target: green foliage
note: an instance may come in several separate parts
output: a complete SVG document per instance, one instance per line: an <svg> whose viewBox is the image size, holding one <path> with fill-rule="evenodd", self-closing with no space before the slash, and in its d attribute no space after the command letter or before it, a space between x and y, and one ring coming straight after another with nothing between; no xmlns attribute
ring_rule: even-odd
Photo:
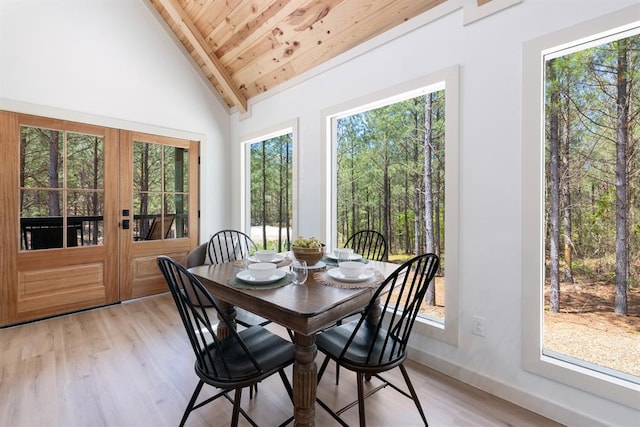
<svg viewBox="0 0 640 427"><path fill-rule="evenodd" d="M616 219L621 214L616 202L616 184L620 178L616 177L617 142L622 134L619 125L621 106L618 102L620 77L625 77L629 82L626 104L629 109L629 123L625 126L627 150L626 181L628 185L628 228L631 236L626 244L630 267L640 262L640 245L637 238L640 227L638 216L640 212L640 158L639 154L640 125L640 36L632 36L561 56L547 61L546 95L547 129L545 168L547 183L545 206L550 207L549 154L550 120L553 115L559 118L560 164L560 186L568 190L568 198L562 199L561 212L569 211L571 215L571 239L576 273L592 280L607 282L615 281ZM619 55L622 50L628 63L628 69L619 74ZM558 93L557 102L552 102L551 93Z"/></svg>
<svg viewBox="0 0 640 427"><path fill-rule="evenodd" d="M385 235L392 252L406 253L408 249L413 250L415 239L424 245L426 232L425 225L425 123L425 108L427 96L417 97L339 119L337 125L337 219L339 244L355 231L367 228L379 230ZM432 107L429 113L431 128L429 141L433 192L432 197L440 201L440 212L428 212L432 217L440 219L440 247L444 244L444 234L444 90L431 94ZM414 223L416 219L420 224L420 234L414 235Z"/></svg>

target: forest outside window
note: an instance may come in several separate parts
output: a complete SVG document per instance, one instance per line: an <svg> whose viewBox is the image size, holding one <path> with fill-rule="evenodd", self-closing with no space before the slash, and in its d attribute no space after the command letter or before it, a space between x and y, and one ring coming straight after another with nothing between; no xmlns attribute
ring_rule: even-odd
<svg viewBox="0 0 640 427"><path fill-rule="evenodd" d="M386 239L388 247L388 261L400 264L418 254L434 252L441 258L441 266L435 279L430 285L420 310L420 319L432 329L428 334L453 344L457 344L457 292L457 239L456 234L457 221L457 68L452 68L408 85L387 91L377 99L373 95L370 102L328 116L333 135L332 148L335 182L333 200L334 210L332 223L336 247L342 247L350 236L359 230L370 229L380 232Z"/></svg>
<svg viewBox="0 0 640 427"><path fill-rule="evenodd" d="M245 143L247 148L248 190L248 205L249 234L260 249L271 249L281 252L289 250L292 239L293 221L293 172L294 138L293 128L288 127L282 130L262 136Z"/></svg>
<svg viewBox="0 0 640 427"><path fill-rule="evenodd" d="M99 135L91 135L63 130L29 126L20 126L20 220L21 224L20 243L21 250L34 250L99 245L103 244L104 216L104 137Z"/></svg>

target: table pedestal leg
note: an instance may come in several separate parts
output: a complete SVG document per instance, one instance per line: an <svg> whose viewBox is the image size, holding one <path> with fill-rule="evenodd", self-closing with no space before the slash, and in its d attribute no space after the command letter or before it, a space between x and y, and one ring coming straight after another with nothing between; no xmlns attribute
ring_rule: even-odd
<svg viewBox="0 0 640 427"><path fill-rule="evenodd" d="M317 368L315 360L316 353L315 334L309 335L303 335L295 332L294 339L295 346L294 355L295 360L293 367L293 394L295 426L315 426L315 408L317 381Z"/></svg>
<svg viewBox="0 0 640 427"><path fill-rule="evenodd" d="M235 320L236 316L236 310L234 306L221 300L217 300L217 302L221 312L225 314L230 321L234 329L236 329L236 324ZM230 334L229 329L226 324L218 313L218 318L219 320L216 333L220 339L227 338Z"/></svg>

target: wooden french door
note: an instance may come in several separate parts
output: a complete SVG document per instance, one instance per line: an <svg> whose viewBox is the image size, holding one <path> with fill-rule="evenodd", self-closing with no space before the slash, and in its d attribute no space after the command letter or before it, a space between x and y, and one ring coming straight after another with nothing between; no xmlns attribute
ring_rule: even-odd
<svg viewBox="0 0 640 427"><path fill-rule="evenodd" d="M198 244L198 163L199 149L198 142L133 132L122 131L120 141L120 233L120 295L123 300L167 291L167 284L158 269L156 261L158 255L165 254L182 262L189 250Z"/></svg>
<svg viewBox="0 0 640 427"><path fill-rule="evenodd" d="M198 241L198 145L194 142L128 132L110 128L0 111L0 158L4 164L0 171L0 246L0 326L107 304L167 290L155 262L157 254L169 254L181 260ZM160 153L160 163L148 163L145 168L145 184L140 188L140 156L135 154L136 141L145 142L152 153Z"/></svg>

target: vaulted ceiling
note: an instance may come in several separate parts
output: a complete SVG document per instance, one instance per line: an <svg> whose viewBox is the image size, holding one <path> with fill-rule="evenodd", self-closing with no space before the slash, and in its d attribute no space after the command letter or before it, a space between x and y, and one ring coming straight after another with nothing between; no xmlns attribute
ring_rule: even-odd
<svg viewBox="0 0 640 427"><path fill-rule="evenodd" d="M229 107L235 107L241 112L247 111L247 100L313 68L416 16L444 3L461 0L149 0L201 68L204 74ZM472 0L475 6L480 7L492 0Z"/></svg>

